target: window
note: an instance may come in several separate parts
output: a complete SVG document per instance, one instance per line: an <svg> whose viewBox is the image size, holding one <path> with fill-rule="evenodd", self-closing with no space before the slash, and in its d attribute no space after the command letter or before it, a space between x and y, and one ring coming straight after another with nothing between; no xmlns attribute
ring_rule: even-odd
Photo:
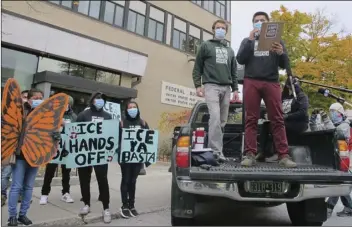
<svg viewBox="0 0 352 227"><path fill-rule="evenodd" d="M204 6L203 5L204 9L205 9L211 12L212 13L214 13L214 1L205 1L203 2Z"/></svg>
<svg viewBox="0 0 352 227"><path fill-rule="evenodd" d="M15 78L19 84L22 91L23 90L30 89L33 81L33 73L35 75L38 62L38 57L34 55L14 50L2 47L1 50L2 54L1 63L1 86L4 86L8 78Z"/></svg>
<svg viewBox="0 0 352 227"><path fill-rule="evenodd" d="M70 63L68 63L69 67L69 75L73 76L80 77L87 79L94 80L96 79L96 72L97 70L92 68L76 64Z"/></svg>
<svg viewBox="0 0 352 227"><path fill-rule="evenodd" d="M220 17L224 19L225 19L225 12L226 8L225 5L225 1L216 1L215 4L216 8L215 6L215 14Z"/></svg>
<svg viewBox="0 0 352 227"><path fill-rule="evenodd" d="M84 1L80 0L78 4L78 12L79 12L94 18L99 19L100 11L100 9L101 1L92 1L94 0L88 1ZM62 2L64 2L63 0Z"/></svg>
<svg viewBox="0 0 352 227"><path fill-rule="evenodd" d="M157 40L161 42L163 41L164 26L163 24L152 19L149 19L148 33L148 37L152 39Z"/></svg>
<svg viewBox="0 0 352 227"><path fill-rule="evenodd" d="M121 27L123 26L123 22L124 8L121 6L117 4L113 3L109 1L106 1L105 6L104 17L104 21L110 24L113 24L118 26Z"/></svg>
<svg viewBox="0 0 352 227"><path fill-rule="evenodd" d="M186 33L184 33L175 29L174 28L173 37L173 47L184 51L186 50Z"/></svg>
<svg viewBox="0 0 352 227"><path fill-rule="evenodd" d="M136 33L142 35L144 35L145 21L145 16L142 15L130 10L128 16L128 21L127 28L128 30Z"/></svg>
<svg viewBox="0 0 352 227"><path fill-rule="evenodd" d="M191 53L196 54L197 49L199 44L200 44L200 39L197 38L190 35L189 36L189 46L188 44L189 50L187 50Z"/></svg>
<svg viewBox="0 0 352 227"><path fill-rule="evenodd" d="M119 86L120 84L120 75L118 74L107 72L99 70L97 72L96 81L108 84L116 85Z"/></svg>
<svg viewBox="0 0 352 227"><path fill-rule="evenodd" d="M61 73L68 74L69 67L69 63L53 59L48 58L44 58L40 57L39 59L38 70L37 70L38 72L49 71L57 73Z"/></svg>
<svg viewBox="0 0 352 227"><path fill-rule="evenodd" d="M203 40L201 41L206 41L212 39L213 39L213 35L210 33L203 30Z"/></svg>
<svg viewBox="0 0 352 227"><path fill-rule="evenodd" d="M72 8L72 0L67 1L65 0L66 1L61 1L61 4L66 7L71 8Z"/></svg>
<svg viewBox="0 0 352 227"><path fill-rule="evenodd" d="M201 0L193 0L191 1L200 6L201 6L202 2Z"/></svg>

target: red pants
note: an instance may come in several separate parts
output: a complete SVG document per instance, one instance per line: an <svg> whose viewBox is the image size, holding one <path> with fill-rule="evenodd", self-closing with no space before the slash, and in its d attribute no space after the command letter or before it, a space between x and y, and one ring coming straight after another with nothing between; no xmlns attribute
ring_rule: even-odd
<svg viewBox="0 0 352 227"><path fill-rule="evenodd" d="M260 116L260 107L261 99L263 99L265 103L267 111L268 117L270 121L274 143L277 150L281 159L288 154L288 147L283 116L281 96L281 89L279 83L262 81L258 80L245 78L244 81L243 95L245 110L245 130L244 153L247 154L252 153L254 156L257 152L257 130L258 120Z"/></svg>

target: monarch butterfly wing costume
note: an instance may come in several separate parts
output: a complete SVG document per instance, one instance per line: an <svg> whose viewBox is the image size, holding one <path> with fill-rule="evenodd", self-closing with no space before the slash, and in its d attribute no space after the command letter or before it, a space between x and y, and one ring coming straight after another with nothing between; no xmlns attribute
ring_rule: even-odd
<svg viewBox="0 0 352 227"><path fill-rule="evenodd" d="M7 81L4 87L1 108L1 161L6 159L15 152L18 147L19 140L23 126L23 105L21 96L20 87L16 80L10 77Z"/></svg>
<svg viewBox="0 0 352 227"><path fill-rule="evenodd" d="M68 95L60 93L53 96L46 100L41 104L37 107L27 116L23 126L24 130L23 137L23 142L21 148L21 150L25 158L29 165L33 167L37 167L45 164L51 161L53 157L57 151L56 143L58 138L54 139L55 135L60 133L59 131L63 120L63 116L66 110L68 103Z"/></svg>

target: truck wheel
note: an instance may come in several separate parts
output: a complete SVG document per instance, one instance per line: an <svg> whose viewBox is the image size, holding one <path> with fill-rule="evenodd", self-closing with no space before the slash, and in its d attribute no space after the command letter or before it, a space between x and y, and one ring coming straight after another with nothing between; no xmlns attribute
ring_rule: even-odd
<svg viewBox="0 0 352 227"><path fill-rule="evenodd" d="M179 189L174 176L172 176L171 195L171 222L172 226L189 226L193 225L194 221L195 204L196 204L195 196L192 194L186 193L182 191Z"/></svg>
<svg viewBox="0 0 352 227"><path fill-rule="evenodd" d="M321 226L323 225L323 221L312 222L305 219L306 213L305 205L305 201L301 202L291 203L286 203L287 209L291 222L293 226Z"/></svg>
<svg viewBox="0 0 352 227"><path fill-rule="evenodd" d="M192 226L194 223L194 219L192 218L180 218L172 216L171 217L171 225L174 226Z"/></svg>

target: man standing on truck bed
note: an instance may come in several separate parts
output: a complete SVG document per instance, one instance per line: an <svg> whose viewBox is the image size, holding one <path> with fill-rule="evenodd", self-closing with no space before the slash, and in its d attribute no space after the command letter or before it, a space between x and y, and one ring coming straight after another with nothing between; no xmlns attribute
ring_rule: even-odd
<svg viewBox="0 0 352 227"><path fill-rule="evenodd" d="M279 155L279 164L284 167L289 168L293 168L297 166L290 158L288 152L288 146L285 129L281 99L281 91L279 81L279 76L278 67L285 68L284 64L287 53L283 43L273 43L271 51L257 51L256 49L262 23L268 22L269 18L268 14L264 12L258 12L254 14L252 21L255 28L250 33L249 38L245 38L242 42L236 58L239 64L245 65L245 75L243 93L246 114L245 121L245 141L244 148L245 156L241 164L244 166L251 166L255 164L255 155L257 152L257 125L259 116L261 99L263 99L267 109L268 117L270 121L275 147Z"/></svg>
<svg viewBox="0 0 352 227"><path fill-rule="evenodd" d="M208 145L218 157L221 161L225 159L222 151L223 145L223 129L227 121L231 96L231 88L233 92L232 101L236 102L239 98L238 94L237 71L237 65L234 52L231 47L228 47L224 39L228 30L228 24L223 20L216 20L212 26L212 30L214 33L214 39L203 42L197 54L193 71L193 79L197 94L200 97L204 97L208 107L210 117L209 122L208 141ZM204 85L204 89L202 88L202 84Z"/></svg>

